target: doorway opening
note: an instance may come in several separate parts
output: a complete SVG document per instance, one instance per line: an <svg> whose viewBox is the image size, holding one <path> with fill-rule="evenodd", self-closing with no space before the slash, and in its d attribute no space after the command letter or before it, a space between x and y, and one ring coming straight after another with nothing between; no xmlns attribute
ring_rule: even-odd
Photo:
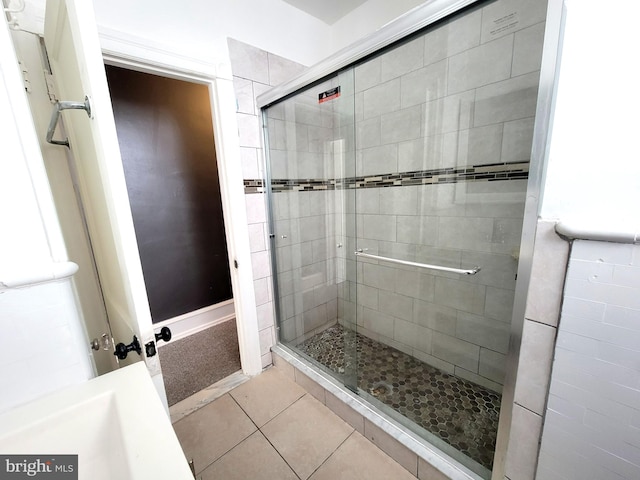
<svg viewBox="0 0 640 480"><path fill-rule="evenodd" d="M240 360L233 307L233 299L213 130L213 121L207 85L106 64L106 71L140 258L154 327L169 326L174 333L174 340L169 344L159 343L159 349L168 403L172 405L240 369Z"/></svg>

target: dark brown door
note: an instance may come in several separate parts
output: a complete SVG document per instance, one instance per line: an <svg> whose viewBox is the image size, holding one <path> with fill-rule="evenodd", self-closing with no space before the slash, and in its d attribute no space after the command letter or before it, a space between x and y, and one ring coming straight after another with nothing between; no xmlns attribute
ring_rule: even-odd
<svg viewBox="0 0 640 480"><path fill-rule="evenodd" d="M208 86L106 65L106 70L138 245L153 322L158 322L230 299L232 294L215 150Z"/></svg>

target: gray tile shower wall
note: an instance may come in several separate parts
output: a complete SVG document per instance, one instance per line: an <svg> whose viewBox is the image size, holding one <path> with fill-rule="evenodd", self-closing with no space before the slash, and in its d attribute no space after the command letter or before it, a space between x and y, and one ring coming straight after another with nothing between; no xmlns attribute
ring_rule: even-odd
<svg viewBox="0 0 640 480"><path fill-rule="evenodd" d="M345 73L269 109L269 138L276 219L277 241L283 334L287 340L298 343L339 319L346 327L357 321L360 332L442 369L500 392L503 380L533 128L546 6L544 1L500 0L450 21L356 67L352 77ZM431 273L364 260L356 263L351 254L357 248L368 248L368 253L459 267L482 266L482 272L473 278ZM318 93L341 84L341 101L318 104ZM247 192L261 191L263 186L248 179Z"/></svg>
<svg viewBox="0 0 640 480"><path fill-rule="evenodd" d="M286 79L301 73L306 67L239 41L229 38L228 42L237 104L237 114L243 175L245 179L264 179L264 164L259 125L259 111L256 107L255 97ZM250 237L260 343L263 368L272 363L270 348L276 340L273 312L272 276L269 255L269 244L267 232L266 199L264 194L245 195Z"/></svg>

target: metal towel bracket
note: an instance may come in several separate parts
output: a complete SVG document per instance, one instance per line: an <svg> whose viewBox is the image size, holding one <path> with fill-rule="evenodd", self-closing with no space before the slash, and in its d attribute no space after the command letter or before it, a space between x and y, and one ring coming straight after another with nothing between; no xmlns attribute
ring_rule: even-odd
<svg viewBox="0 0 640 480"><path fill-rule="evenodd" d="M91 105L89 96L85 96L85 102L63 101L59 101L54 105L54 109L52 113L46 136L46 141L51 144L58 145L63 145L69 148L69 143L68 138L64 140L53 140L53 136L59 119L60 113L63 110L72 109L85 110L90 119L92 116Z"/></svg>

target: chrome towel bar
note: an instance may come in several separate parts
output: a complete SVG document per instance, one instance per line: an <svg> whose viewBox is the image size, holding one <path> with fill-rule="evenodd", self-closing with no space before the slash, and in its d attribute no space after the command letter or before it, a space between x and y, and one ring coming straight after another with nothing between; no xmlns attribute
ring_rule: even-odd
<svg viewBox="0 0 640 480"><path fill-rule="evenodd" d="M69 148L69 143L68 139L62 140L53 140L53 136L59 120L60 113L62 110L75 109L85 110L90 119L92 117L91 104L88 96L85 96L85 102L63 101L59 101L54 105L54 109L52 113L46 136L46 141L51 144L58 145L63 145Z"/></svg>
<svg viewBox="0 0 640 480"><path fill-rule="evenodd" d="M376 255L366 253L362 250L357 250L355 253L356 256L389 262L404 265L427 269L442 271L466 275L474 275L482 269L477 266L470 269L461 269L429 264L415 262Z"/></svg>

